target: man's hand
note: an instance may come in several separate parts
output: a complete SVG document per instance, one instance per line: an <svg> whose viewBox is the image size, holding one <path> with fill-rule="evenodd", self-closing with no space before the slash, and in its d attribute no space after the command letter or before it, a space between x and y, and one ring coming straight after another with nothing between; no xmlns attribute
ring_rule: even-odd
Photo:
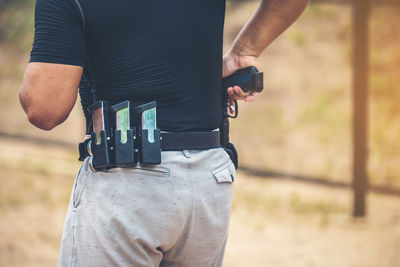
<svg viewBox="0 0 400 267"><path fill-rule="evenodd" d="M259 5L256 11L240 32L233 43L229 51L223 58L223 77L229 76L237 70L246 67L254 65L261 71L261 67L258 58L262 51L284 31L298 18L308 4L309 0L261 0ZM230 103L233 103L233 100L243 100L247 102L255 100L255 92L244 93L238 86L228 88L228 93L230 97Z"/></svg>
<svg viewBox="0 0 400 267"><path fill-rule="evenodd" d="M245 55L236 55L232 53L227 53L223 58L223 69L222 78L226 77L232 74L236 71L243 68L250 66L255 66L261 72L261 65L259 61L258 57ZM246 93L238 86L226 88L229 96L230 112L235 112L232 108L234 104L234 100L243 100L246 102L252 102L255 98L257 93L252 91Z"/></svg>

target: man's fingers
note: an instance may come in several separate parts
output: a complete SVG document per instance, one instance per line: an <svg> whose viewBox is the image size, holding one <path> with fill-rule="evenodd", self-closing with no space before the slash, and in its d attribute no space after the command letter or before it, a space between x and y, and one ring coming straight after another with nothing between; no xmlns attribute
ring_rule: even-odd
<svg viewBox="0 0 400 267"><path fill-rule="evenodd" d="M230 97L230 99L237 100L241 100L240 96L236 89L233 87L229 87L227 90L228 94Z"/></svg>
<svg viewBox="0 0 400 267"><path fill-rule="evenodd" d="M254 100L255 97L254 92L249 92L245 93L239 86L235 86L233 87L229 87L227 90L228 93L231 98L235 100L241 100L250 101Z"/></svg>
<svg viewBox="0 0 400 267"><path fill-rule="evenodd" d="M246 102L250 102L254 100L256 96L254 92L252 92L252 93L245 97L244 101Z"/></svg>
<svg viewBox="0 0 400 267"><path fill-rule="evenodd" d="M233 89L236 96L242 98L246 97L249 93L242 92L244 91L238 86L234 86Z"/></svg>
<svg viewBox="0 0 400 267"><path fill-rule="evenodd" d="M246 95L241 89L239 86L235 86L233 87L229 87L228 89L228 93L232 99L237 100L242 100L244 99Z"/></svg>
<svg viewBox="0 0 400 267"><path fill-rule="evenodd" d="M232 96L233 94L233 87L228 87L227 90L229 96Z"/></svg>

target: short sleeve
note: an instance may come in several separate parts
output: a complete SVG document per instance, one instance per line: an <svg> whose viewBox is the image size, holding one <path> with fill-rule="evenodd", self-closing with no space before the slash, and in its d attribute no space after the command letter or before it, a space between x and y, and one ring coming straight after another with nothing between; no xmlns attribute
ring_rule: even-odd
<svg viewBox="0 0 400 267"><path fill-rule="evenodd" d="M85 48L84 31L82 22L82 18L76 3L71 0L37 0L35 10L35 33L33 47L31 53L30 62L41 62L74 65L85 67Z"/></svg>

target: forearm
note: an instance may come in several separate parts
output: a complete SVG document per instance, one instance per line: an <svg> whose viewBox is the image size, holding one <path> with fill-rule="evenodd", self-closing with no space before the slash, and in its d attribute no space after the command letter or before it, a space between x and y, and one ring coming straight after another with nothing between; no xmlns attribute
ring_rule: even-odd
<svg viewBox="0 0 400 267"><path fill-rule="evenodd" d="M307 5L309 0L261 0L260 4L252 17L242 29L236 38L230 50L230 53L240 56L251 56L258 57L266 47L290 26L301 14Z"/></svg>

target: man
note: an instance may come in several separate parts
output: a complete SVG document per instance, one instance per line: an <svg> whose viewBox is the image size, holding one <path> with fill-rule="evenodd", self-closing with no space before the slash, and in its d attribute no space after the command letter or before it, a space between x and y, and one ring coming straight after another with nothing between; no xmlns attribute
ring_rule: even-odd
<svg viewBox="0 0 400 267"><path fill-rule="evenodd" d="M262 51L298 17L307 5L307 0L261 0L259 7L237 37L228 53L222 58L222 43L225 8L225 0L148 1L124 0L117 1L95 0L37 0L35 15L35 40L20 92L20 100L30 122L41 129L50 130L65 121L76 101L78 86L89 130L91 117L86 108L96 100L108 100L112 105L130 99L135 105L157 100L157 125L163 132L208 135L215 133L221 123L221 78L229 75L242 68L253 65L261 68L258 58ZM72 194L61 243L60 266L221 266L227 237L235 169L230 158L223 148L212 146L193 150L190 146L163 152L161 165L138 165L132 168L113 168L108 171L95 172L90 167L87 157L77 176ZM255 92L245 93L237 86L227 88L231 100L253 101Z"/></svg>

